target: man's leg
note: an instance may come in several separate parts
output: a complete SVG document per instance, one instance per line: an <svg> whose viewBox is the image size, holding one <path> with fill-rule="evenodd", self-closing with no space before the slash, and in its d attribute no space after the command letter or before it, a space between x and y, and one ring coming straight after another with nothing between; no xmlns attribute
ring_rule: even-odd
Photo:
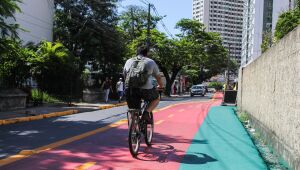
<svg viewBox="0 0 300 170"><path fill-rule="evenodd" d="M158 98L149 103L149 104L146 110L150 113L151 112L156 108L160 101L159 96Z"/></svg>
<svg viewBox="0 0 300 170"><path fill-rule="evenodd" d="M154 89L145 89L147 90L142 90L142 98L145 100L150 102L148 106L144 112L143 114L144 120L146 120L149 124L153 123L153 118L150 117L150 113L156 108L159 103L160 100L158 91Z"/></svg>
<svg viewBox="0 0 300 170"><path fill-rule="evenodd" d="M109 89L106 89L105 92L105 102L108 102L109 93Z"/></svg>

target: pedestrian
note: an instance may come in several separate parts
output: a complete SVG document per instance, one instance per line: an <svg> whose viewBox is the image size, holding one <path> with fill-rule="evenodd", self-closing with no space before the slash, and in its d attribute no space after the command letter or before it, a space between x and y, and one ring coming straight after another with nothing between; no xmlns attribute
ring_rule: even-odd
<svg viewBox="0 0 300 170"><path fill-rule="evenodd" d="M174 96L175 95L177 94L177 90L176 83L173 87Z"/></svg>
<svg viewBox="0 0 300 170"><path fill-rule="evenodd" d="M124 79L120 78L116 85L116 87L119 99L119 104L121 102L124 94L124 85L123 80Z"/></svg>
<svg viewBox="0 0 300 170"><path fill-rule="evenodd" d="M107 77L106 76L105 82L103 84L103 90L105 94L105 102L107 103L108 102L110 90L112 90L111 85L111 80Z"/></svg>

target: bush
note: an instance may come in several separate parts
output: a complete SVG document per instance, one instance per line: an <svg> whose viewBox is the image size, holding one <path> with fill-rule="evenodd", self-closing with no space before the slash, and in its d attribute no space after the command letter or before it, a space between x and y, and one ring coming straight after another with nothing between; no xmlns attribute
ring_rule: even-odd
<svg viewBox="0 0 300 170"><path fill-rule="evenodd" d="M280 15L276 25L275 32L275 36L276 40L278 40L282 38L291 31L295 28L300 24L300 7L297 7L296 9L285 12Z"/></svg>
<svg viewBox="0 0 300 170"><path fill-rule="evenodd" d="M29 60L35 55L34 52L26 48L22 47L20 42L12 40L6 39L0 39L1 43L0 44L4 44L6 45L0 46L0 86L3 88L12 88L21 87L22 85L26 80L26 79L30 77L30 65Z"/></svg>
<svg viewBox="0 0 300 170"><path fill-rule="evenodd" d="M60 102L59 100L54 97L53 97L46 93L36 89L34 89L31 91L32 101L35 103L39 103L43 102L50 103L55 103Z"/></svg>
<svg viewBox="0 0 300 170"><path fill-rule="evenodd" d="M33 70L33 74L38 83L39 89L52 95L61 97L62 98L66 98L66 96L70 96L68 98L77 92L78 92L78 88L80 77L79 68L77 60L61 43L42 42L39 47L35 58L31 60Z"/></svg>
<svg viewBox="0 0 300 170"><path fill-rule="evenodd" d="M215 88L217 90L221 90L223 87L223 83L217 82L211 82L208 84L208 88Z"/></svg>

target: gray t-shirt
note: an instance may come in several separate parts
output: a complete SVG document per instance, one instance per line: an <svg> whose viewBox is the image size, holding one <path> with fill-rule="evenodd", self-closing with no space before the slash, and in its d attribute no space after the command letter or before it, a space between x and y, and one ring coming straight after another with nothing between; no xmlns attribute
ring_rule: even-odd
<svg viewBox="0 0 300 170"><path fill-rule="evenodd" d="M152 81L153 83L153 78L158 75L159 75L159 69L156 63L151 59L140 55L137 57L142 58L145 60L146 67L148 71L149 76L150 75L146 84L141 87L141 89L152 89L154 87ZM123 72L125 76L126 74L129 70L134 61L132 57L131 59L128 59L125 64Z"/></svg>

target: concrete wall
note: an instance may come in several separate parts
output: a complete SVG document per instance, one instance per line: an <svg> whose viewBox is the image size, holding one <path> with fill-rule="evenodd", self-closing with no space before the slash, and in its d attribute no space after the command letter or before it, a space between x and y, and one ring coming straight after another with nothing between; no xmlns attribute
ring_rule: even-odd
<svg viewBox="0 0 300 170"><path fill-rule="evenodd" d="M245 111L250 114L254 125L262 131L263 135L279 154L283 156L294 169L300 169L300 26L290 33L274 46L271 48L260 57L245 67L240 71L238 99L238 107L241 111Z"/></svg>
<svg viewBox="0 0 300 170"><path fill-rule="evenodd" d="M27 94L26 94L22 91L18 89L10 89L6 90L0 89L0 111L5 111L24 108L26 107L26 100Z"/></svg>

